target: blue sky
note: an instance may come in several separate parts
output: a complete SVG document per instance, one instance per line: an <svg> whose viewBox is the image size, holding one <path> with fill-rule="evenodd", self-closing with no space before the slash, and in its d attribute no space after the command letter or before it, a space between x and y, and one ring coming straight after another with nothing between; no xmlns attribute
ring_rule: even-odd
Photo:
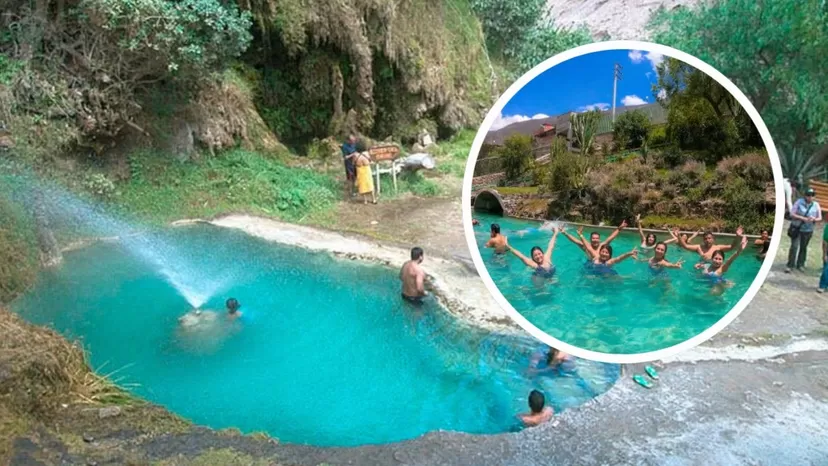
<svg viewBox="0 0 828 466"><path fill-rule="evenodd" d="M660 54L651 52L632 50L614 50L593 53L574 58L559 64L541 74L521 89L507 104L491 128L495 130L516 122L556 115L573 111L579 112L594 109L606 109L611 108L613 88L613 65L618 62L622 67L622 79L618 81L616 106L637 105L656 102L650 87L657 82L655 67L665 58Z"/></svg>

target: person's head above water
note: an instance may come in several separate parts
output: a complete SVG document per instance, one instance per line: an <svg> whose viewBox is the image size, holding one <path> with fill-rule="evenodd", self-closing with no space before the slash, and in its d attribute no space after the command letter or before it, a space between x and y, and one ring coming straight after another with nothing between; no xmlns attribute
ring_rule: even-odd
<svg viewBox="0 0 828 466"><path fill-rule="evenodd" d="M538 246L534 246L531 250L531 257L533 261L540 265L543 263L544 259L544 254L542 249Z"/></svg>
<svg viewBox="0 0 828 466"><path fill-rule="evenodd" d="M551 364L555 359L559 353L560 352L558 349L550 347L548 352L547 355L547 364Z"/></svg>
<svg viewBox="0 0 828 466"><path fill-rule="evenodd" d="M226 302L226 306L230 314L235 314L238 310L240 307L240 305L237 299L233 298L229 298Z"/></svg>
<svg viewBox="0 0 828 466"><path fill-rule="evenodd" d="M612 246L608 245L605 245L600 248L599 253L599 259L603 262L605 262L611 258L613 253Z"/></svg>
<svg viewBox="0 0 828 466"><path fill-rule="evenodd" d="M722 265L725 259L725 253L720 250L716 250L713 254L711 259L713 264L718 268Z"/></svg>
<svg viewBox="0 0 828 466"><path fill-rule="evenodd" d="M500 224L493 223L495 224L491 224L490 231L491 229L491 236L494 237L499 234L500 234L501 229L499 225Z"/></svg>
<svg viewBox="0 0 828 466"><path fill-rule="evenodd" d="M705 231L703 235L703 240L705 245L710 246L714 245L714 236L712 232L710 231Z"/></svg>
<svg viewBox="0 0 828 466"><path fill-rule="evenodd" d="M657 243L654 249L655 252L654 257L658 259L664 259L665 256L668 248L667 244L663 242L658 242L660 243Z"/></svg>
<svg viewBox="0 0 828 466"><path fill-rule="evenodd" d="M415 247L411 249L410 256L412 261L417 261L417 263L422 263L423 259L424 253L423 249L419 247Z"/></svg>
<svg viewBox="0 0 828 466"><path fill-rule="evenodd" d="M769 237L769 230L767 229L762 229L761 232L761 239L763 240L767 240Z"/></svg>
<svg viewBox="0 0 828 466"><path fill-rule="evenodd" d="M540 391L536 390L532 390L529 395L528 403L531 411L536 414L542 412L544 408L545 404L545 397Z"/></svg>
<svg viewBox="0 0 828 466"><path fill-rule="evenodd" d="M646 237L646 245L648 246L652 246L656 244L657 242L657 238L655 234L651 233L649 233Z"/></svg>
<svg viewBox="0 0 828 466"><path fill-rule="evenodd" d="M590 235L590 242L593 248L597 248L600 244L600 234L597 232L592 232Z"/></svg>

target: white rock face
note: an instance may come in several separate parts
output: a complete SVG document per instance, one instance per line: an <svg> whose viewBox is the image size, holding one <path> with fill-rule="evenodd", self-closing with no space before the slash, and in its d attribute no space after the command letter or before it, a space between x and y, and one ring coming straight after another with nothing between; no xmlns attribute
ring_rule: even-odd
<svg viewBox="0 0 828 466"><path fill-rule="evenodd" d="M652 14L661 7L671 9L684 6L689 7L699 4L701 0L549 0L547 4L549 11L548 19L557 27L575 28L581 26L586 26L594 37L606 36L611 39L624 40L649 40L649 33L645 30Z"/></svg>

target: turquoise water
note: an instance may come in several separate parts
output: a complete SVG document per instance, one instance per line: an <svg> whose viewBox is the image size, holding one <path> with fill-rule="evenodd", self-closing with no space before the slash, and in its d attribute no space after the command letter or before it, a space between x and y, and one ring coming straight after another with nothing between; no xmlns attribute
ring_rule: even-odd
<svg viewBox="0 0 828 466"><path fill-rule="evenodd" d="M706 330L723 317L742 297L756 276L761 265L750 245L733 264L724 277L734 282L734 286L718 296L712 294L710 283L700 278L693 266L698 260L698 255L681 249L674 244L669 245L666 256L670 263L685 258L683 269L665 271L665 275L655 278L646 263L629 258L614 267L620 277L606 278L585 274L586 255L564 236L559 234L552 260L558 271L550 282L536 285L528 268L514 255L498 256L484 246L489 237L490 223L499 223L510 244L528 257L533 246L539 246L545 250L552 233L538 230L540 223L475 213L481 224L475 228L477 243L488 272L499 289L512 306L534 325L555 338L583 349L612 354L631 354L659 350L682 342ZM642 243L638 231L630 228L612 242L614 257L629 251ZM599 229L603 239L609 234L611 230ZM588 238L591 230L586 228L583 235ZM659 241L668 239L665 234L658 237ZM698 236L694 244L701 242Z"/></svg>
<svg viewBox="0 0 828 466"><path fill-rule="evenodd" d="M231 230L196 225L164 233L169 243L182 246L184 260L198 265L198 279L211 285L211 298L202 309L220 309L230 295L241 302L243 315L237 323L220 320L217 330L202 334L186 334L177 329L177 318L190 310L187 301L156 270L126 254L117 243L101 244L67 254L61 269L43 273L37 287L13 304L13 308L31 322L51 325L67 336L81 338L90 351L92 364L104 373L118 369L116 376L132 391L196 422L216 428L236 427L245 432L264 431L285 442L332 446L382 443L409 439L436 429L481 433L505 432L514 427L514 414L526 411L528 391L540 388L556 411L573 407L608 389L618 376L619 366L577 360L578 376L530 377L526 373L531 354L540 346L537 342L488 333L459 325L432 302L418 313L400 301L397 271L268 243Z"/></svg>

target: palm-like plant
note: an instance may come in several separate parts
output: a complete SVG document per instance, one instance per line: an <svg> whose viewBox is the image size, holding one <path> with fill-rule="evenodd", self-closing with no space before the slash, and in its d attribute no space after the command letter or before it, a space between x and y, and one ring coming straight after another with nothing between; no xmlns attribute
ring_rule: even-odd
<svg viewBox="0 0 828 466"><path fill-rule="evenodd" d="M815 157L800 148L795 148L789 151L778 150L783 174L787 179L801 183L813 179L824 179L828 173L825 162L821 157Z"/></svg>

